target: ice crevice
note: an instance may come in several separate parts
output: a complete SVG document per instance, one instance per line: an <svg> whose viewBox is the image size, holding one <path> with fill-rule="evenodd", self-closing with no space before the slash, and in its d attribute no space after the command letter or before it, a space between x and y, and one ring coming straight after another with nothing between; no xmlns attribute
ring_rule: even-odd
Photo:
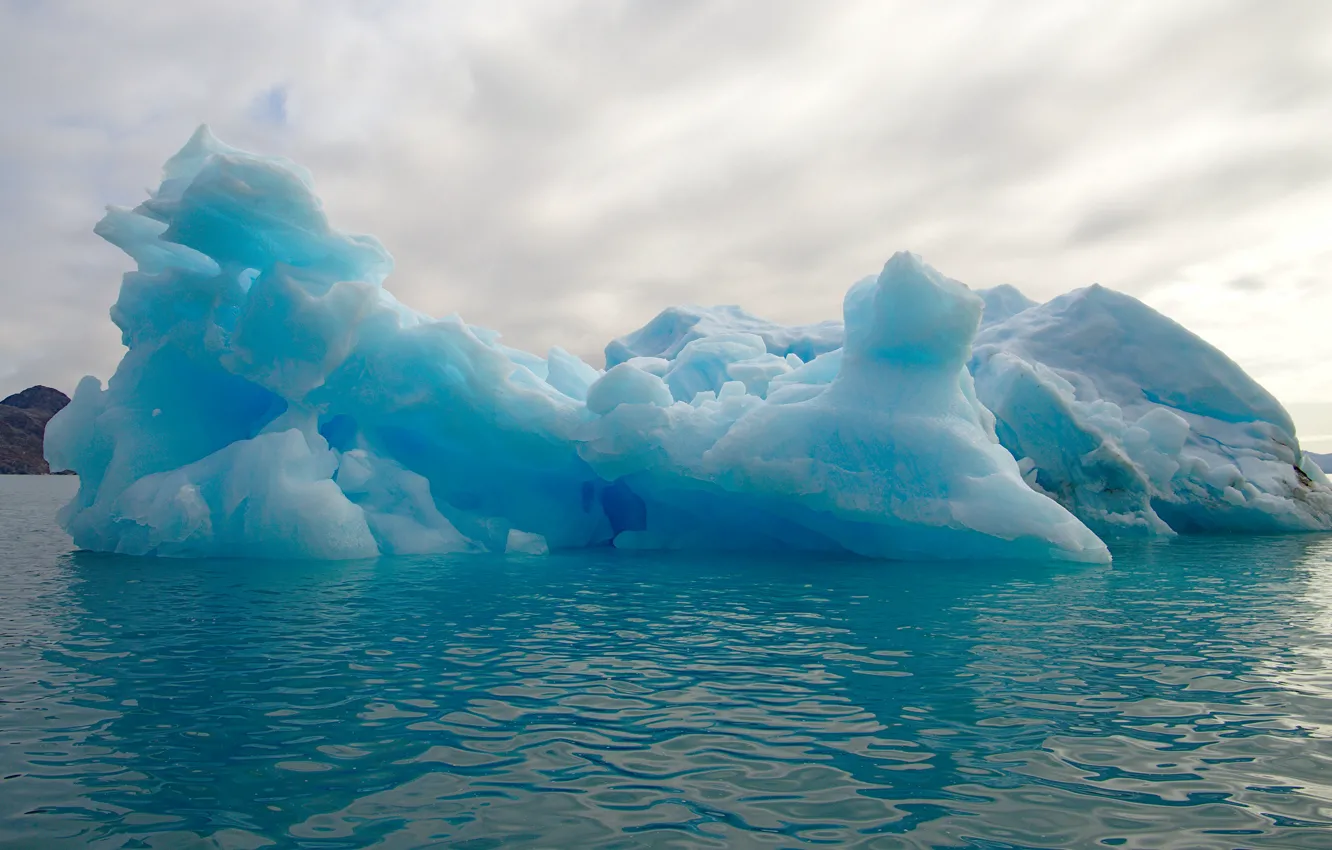
<svg viewBox="0 0 1332 850"><path fill-rule="evenodd" d="M87 377L48 427L46 452L52 468L78 471L80 491L60 517L80 548L175 557L344 558L479 551L537 554L573 547L840 551L878 558L1043 558L1108 562L1107 537L1204 532L1288 532L1332 529L1332 487L1300 449L1291 419L1273 397L1216 349L1132 297L1093 285L1038 305L1009 285L975 293L904 251L847 291L842 321L782 327L735 307L676 307L607 345L604 371L556 347L541 356L505 346L497 333L453 317L431 318L400 304L383 286L393 262L379 241L330 228L309 174L291 162L229 148L202 127L166 165L161 186L135 209L111 208L95 230L135 260L111 312L128 350L108 384Z"/></svg>

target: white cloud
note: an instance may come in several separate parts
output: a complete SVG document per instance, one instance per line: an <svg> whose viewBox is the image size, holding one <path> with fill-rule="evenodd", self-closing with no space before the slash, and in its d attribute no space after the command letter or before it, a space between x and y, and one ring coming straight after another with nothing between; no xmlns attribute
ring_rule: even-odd
<svg viewBox="0 0 1332 850"><path fill-rule="evenodd" d="M1332 307L1320 289L1332 266L1332 159L1325 142L1332 130L1332 5L1320 2L1031 3L563 2L396 3L231 1L166 4L53 2L0 6L0 130L0 394L39 381L69 389L85 371L108 376L118 355L116 332L105 316L127 262L90 233L104 203L136 203L166 157L204 120L230 143L289 156L312 168L335 222L378 235L399 260L390 288L408 304L502 329L510 342L540 350L554 342L587 354L672 302L737 302L784 321L837 315L844 288L901 247L918 251L947 273L980 287L1011 281L1039 299L1096 281L1138 295L1205 336L1289 401L1332 400L1327 341L1307 328Z"/></svg>

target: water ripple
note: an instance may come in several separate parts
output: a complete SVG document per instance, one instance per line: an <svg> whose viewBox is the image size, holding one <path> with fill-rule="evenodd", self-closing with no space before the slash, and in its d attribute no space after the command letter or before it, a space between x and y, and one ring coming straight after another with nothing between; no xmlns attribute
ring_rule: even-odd
<svg viewBox="0 0 1332 850"><path fill-rule="evenodd" d="M589 553L545 558L390 559L352 564L183 563L71 554L43 517L67 484L46 478L21 500L0 500L0 821L0 847L413 847L1328 848L1332 833L1332 540L1314 537L1261 540L1196 540L1120 546L1114 568L1010 564L911 565Z"/></svg>

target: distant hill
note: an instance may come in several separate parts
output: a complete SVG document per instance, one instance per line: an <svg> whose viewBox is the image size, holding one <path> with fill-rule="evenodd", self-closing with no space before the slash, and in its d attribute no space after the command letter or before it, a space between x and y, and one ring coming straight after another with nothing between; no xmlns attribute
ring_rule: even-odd
<svg viewBox="0 0 1332 850"><path fill-rule="evenodd" d="M1323 454L1305 451L1304 454L1313 459L1316 464L1325 472L1332 473L1332 453L1323 453Z"/></svg>
<svg viewBox="0 0 1332 850"><path fill-rule="evenodd" d="M0 400L0 474L48 474L50 470L43 456L43 438L46 425L53 415L69 403L69 398L60 391L44 386L35 386Z"/></svg>

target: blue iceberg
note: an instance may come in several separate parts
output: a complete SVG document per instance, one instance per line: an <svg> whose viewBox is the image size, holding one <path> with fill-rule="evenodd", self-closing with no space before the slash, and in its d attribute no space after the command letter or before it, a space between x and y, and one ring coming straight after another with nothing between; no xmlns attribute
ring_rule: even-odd
<svg viewBox="0 0 1332 850"><path fill-rule="evenodd" d="M175 557L359 558L381 555L490 551L533 553L592 546L663 549L785 549L844 552L879 558L1045 558L1106 563L1110 553L1098 534L1217 530L1308 530L1332 528L1332 492L1321 470L1301 454L1289 418L1274 400L1217 351L1131 298L1093 287L1038 306L1010 286L975 293L904 252L848 291L843 321L785 328L735 308L674 308L609 345L603 371L556 347L543 357L508 347L494 331L410 310L383 288L393 261L377 239L332 230L307 172L290 162L232 149L201 128L166 166L161 186L135 210L111 208L95 230L136 261L111 312L129 350L105 388L90 376L47 428L46 454L53 468L78 472L81 489L60 518L80 548Z"/></svg>

